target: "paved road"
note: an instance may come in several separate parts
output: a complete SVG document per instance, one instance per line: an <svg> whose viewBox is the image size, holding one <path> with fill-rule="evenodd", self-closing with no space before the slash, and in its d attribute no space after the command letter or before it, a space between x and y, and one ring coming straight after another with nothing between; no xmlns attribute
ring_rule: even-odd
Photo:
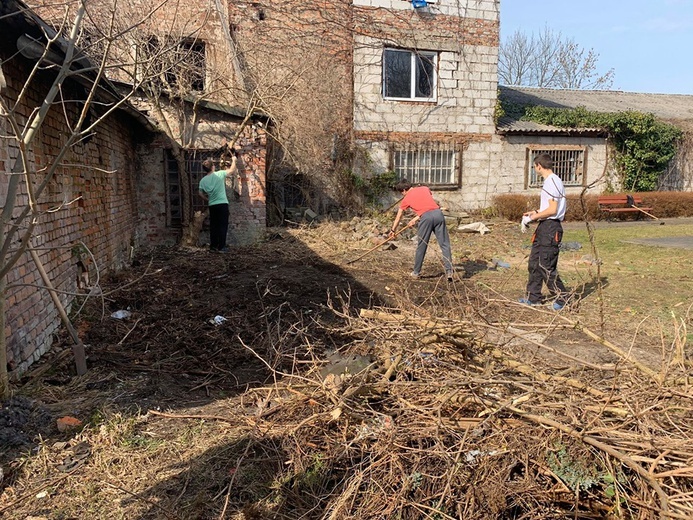
<svg viewBox="0 0 693 520"><path fill-rule="evenodd" d="M689 249L693 250L693 236L686 236L684 237L664 237L658 238L636 239L624 240L624 242L651 246L677 248Z"/></svg>

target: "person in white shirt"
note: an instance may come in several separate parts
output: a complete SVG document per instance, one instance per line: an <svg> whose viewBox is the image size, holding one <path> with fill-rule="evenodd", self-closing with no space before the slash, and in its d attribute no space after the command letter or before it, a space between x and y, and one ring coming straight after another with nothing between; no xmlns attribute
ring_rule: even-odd
<svg viewBox="0 0 693 520"><path fill-rule="evenodd" d="M557 271L559 248L563 234L562 223L566 210L566 198L564 185L560 177L553 172L553 160L550 155L543 153L534 157L534 170L544 178L540 198L540 206L538 210L525 213L523 217L523 223L537 221L538 225L532 237L532 245L528 263L529 276L526 291L527 295L518 302L529 305L538 305L542 303L542 286L546 285L553 301L553 309L558 311L564 308L568 297L568 293Z"/></svg>

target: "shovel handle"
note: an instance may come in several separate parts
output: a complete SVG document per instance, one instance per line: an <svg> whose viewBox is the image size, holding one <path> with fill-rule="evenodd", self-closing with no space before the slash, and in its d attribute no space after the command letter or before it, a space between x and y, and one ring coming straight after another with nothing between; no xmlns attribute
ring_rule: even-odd
<svg viewBox="0 0 693 520"><path fill-rule="evenodd" d="M370 249L364 253L360 256L348 262L347 261L347 266L363 258L372 252L381 247L391 240L395 238L407 229L413 226L412 221L408 225L402 228L398 231L391 237L389 237L380 243ZM416 219L414 222L415 223Z"/></svg>

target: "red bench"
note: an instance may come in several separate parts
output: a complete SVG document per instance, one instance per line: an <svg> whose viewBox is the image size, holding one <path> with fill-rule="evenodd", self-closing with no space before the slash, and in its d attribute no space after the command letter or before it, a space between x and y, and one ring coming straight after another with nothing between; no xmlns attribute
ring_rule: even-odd
<svg viewBox="0 0 693 520"><path fill-rule="evenodd" d="M653 218L657 218L649 214L652 208L642 206L642 199L640 196L623 194L617 195L612 194L610 195L600 195L598 198L598 205L600 210L606 213L612 214L619 213L637 213L639 217L644 214Z"/></svg>

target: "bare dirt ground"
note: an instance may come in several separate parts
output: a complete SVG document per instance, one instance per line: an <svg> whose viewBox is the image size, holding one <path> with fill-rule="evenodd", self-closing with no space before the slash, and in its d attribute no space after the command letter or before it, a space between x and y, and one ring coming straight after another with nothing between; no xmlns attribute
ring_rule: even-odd
<svg viewBox="0 0 693 520"><path fill-rule="evenodd" d="M519 234L516 223L490 222L490 234L452 233L456 277L451 284L444 279L437 243L431 244L421 279L409 278L415 243L404 236L393 250L377 250L353 262L379 240L368 235L388 228L367 221L272 230L264 243L216 255L200 249L161 249L139 256L131 269L102 281L102 293L88 300L75 319L88 352L89 374L75 378L64 341L17 386L18 394L0 410L0 434L3 438L0 514L12 519L129 518L429 518L543 518L596 518L637 517L654 506L673 509L649 480L639 488L623 476L613 504L589 496L578 506L580 494L598 487L612 497L606 473L612 461L603 462L599 473L573 482L550 460L567 451L573 472L587 454L554 437L536 442L554 455L527 450L535 464L503 461L498 467L482 465L463 489L451 472L434 475L436 465L455 468L461 456L471 466L478 450L468 437L496 439L477 453L518 454L529 437L541 439L550 428L565 436L584 423L618 429L602 418L606 408L632 426L634 412L649 426L642 398L661 382L644 388L631 369L652 382L665 364L667 376L674 374L676 348L663 352L661 338L635 333L643 317L604 308L595 265L581 260L590 250L563 253L577 301L562 313L517 305L526 280L527 236ZM542 403L560 395L566 428L538 420L521 431L500 434L481 420L526 397L530 380L539 381L547 372L559 378L539 393ZM636 443L638 456L671 471L693 466L682 424L691 418L690 400L684 399L673 427L682 430L664 456L639 437L628 446L626 435L620 437L628 454ZM360 357L376 364L382 384L345 384ZM373 489L372 478L386 486L398 471L408 483L385 498ZM72 415L84 423L83 431L57 432L55 418ZM507 376L495 372L500 364L522 376L511 384L515 392L494 390ZM454 400L443 379L455 388L475 388L481 397ZM429 460L420 454L439 444L454 447ZM583 395L599 396L601 404L576 405ZM628 404L604 397L615 393L635 396ZM525 368L499 359L503 352L515 355ZM687 491L693 476L684 472L679 485ZM384 392L389 383L415 390L415 398L396 386ZM408 450L396 464L392 459L405 444ZM584 414L595 405L600 413L589 420ZM642 434L671 436L642 426ZM627 459L619 471L636 474ZM110 317L123 309L130 313L124 320ZM677 513L686 516L689 505L684 500ZM403 438L388 433L394 422ZM686 395L688 382L673 395ZM336 364L338 371L315 372ZM577 394L561 395L573 385ZM474 493L466 490L483 480ZM481 359L476 350L490 353Z"/></svg>

